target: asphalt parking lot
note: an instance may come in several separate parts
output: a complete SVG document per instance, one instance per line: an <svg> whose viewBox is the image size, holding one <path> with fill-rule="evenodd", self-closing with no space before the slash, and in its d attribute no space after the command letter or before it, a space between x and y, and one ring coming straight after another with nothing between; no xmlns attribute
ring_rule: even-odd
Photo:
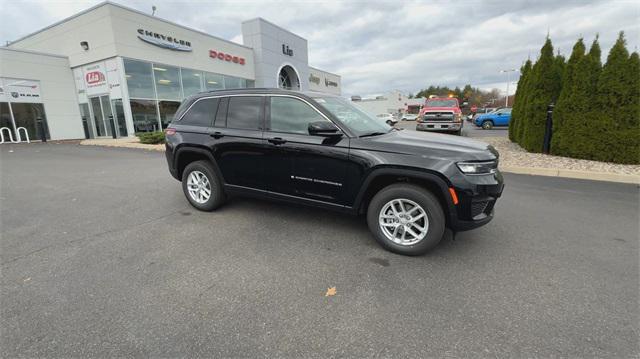
<svg viewBox="0 0 640 359"><path fill-rule="evenodd" d="M307 357L311 356L478 357L638 357L639 318L638 187L632 185L505 174L506 189L496 208L496 219L485 227L445 238L437 248L423 257L403 257L382 250L370 235L363 219L321 210L242 198L235 199L214 213L200 213L188 205L177 182L168 175L163 153L51 143L43 144L0 146L1 357L89 357L159 356L168 357ZM336 296L324 297L328 287L336 287Z"/></svg>

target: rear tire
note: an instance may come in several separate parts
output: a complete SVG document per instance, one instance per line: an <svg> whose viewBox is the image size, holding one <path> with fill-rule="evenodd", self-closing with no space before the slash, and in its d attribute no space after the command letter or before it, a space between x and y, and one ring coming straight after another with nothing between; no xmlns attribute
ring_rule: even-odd
<svg viewBox="0 0 640 359"><path fill-rule="evenodd" d="M486 121L482 123L482 128L486 130L489 130L493 128L493 122L491 121Z"/></svg>
<svg viewBox="0 0 640 359"><path fill-rule="evenodd" d="M192 206L201 211L212 211L219 207L225 200L225 196L220 177L215 169L209 161L196 161L187 165L182 174L182 186L185 196Z"/></svg>
<svg viewBox="0 0 640 359"><path fill-rule="evenodd" d="M370 230L379 244L388 250L399 254L415 256L423 254L438 244L442 239L445 228L445 218L443 210L437 198L430 192L421 187L406 183L399 183L388 186L377 193L370 202L367 213L367 221Z"/></svg>

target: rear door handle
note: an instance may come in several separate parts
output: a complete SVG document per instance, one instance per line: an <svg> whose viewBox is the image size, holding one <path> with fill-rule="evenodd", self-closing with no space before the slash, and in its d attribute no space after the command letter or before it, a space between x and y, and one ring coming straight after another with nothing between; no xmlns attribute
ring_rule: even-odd
<svg viewBox="0 0 640 359"><path fill-rule="evenodd" d="M283 144L287 142L286 140L279 137L275 137L275 138L268 139L268 143L269 142L273 144L278 145Z"/></svg>
<svg viewBox="0 0 640 359"><path fill-rule="evenodd" d="M218 131L215 132L209 135L212 137L216 139L218 139L224 137L224 134Z"/></svg>

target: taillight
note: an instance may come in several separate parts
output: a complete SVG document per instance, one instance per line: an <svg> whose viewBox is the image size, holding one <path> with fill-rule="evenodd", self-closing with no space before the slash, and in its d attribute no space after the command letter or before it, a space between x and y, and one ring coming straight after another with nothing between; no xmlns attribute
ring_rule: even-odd
<svg viewBox="0 0 640 359"><path fill-rule="evenodd" d="M173 128L166 128L165 131L164 130L166 136L170 136L175 134L176 132L177 131Z"/></svg>

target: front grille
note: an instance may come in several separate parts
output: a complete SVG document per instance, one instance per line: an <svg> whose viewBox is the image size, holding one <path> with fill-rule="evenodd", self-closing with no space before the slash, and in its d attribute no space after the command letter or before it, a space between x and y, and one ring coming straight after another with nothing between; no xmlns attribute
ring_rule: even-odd
<svg viewBox="0 0 640 359"><path fill-rule="evenodd" d="M490 198L486 200L476 201L471 203L471 218L475 218L482 215L490 215L496 202L494 198Z"/></svg>
<svg viewBox="0 0 640 359"><path fill-rule="evenodd" d="M454 120L454 114L451 112L428 112L423 115L424 121L443 121L450 122Z"/></svg>
<svg viewBox="0 0 640 359"><path fill-rule="evenodd" d="M471 205L471 217L475 217L483 213L484 213L486 206L487 208L488 201L481 201L477 202L473 202Z"/></svg>

